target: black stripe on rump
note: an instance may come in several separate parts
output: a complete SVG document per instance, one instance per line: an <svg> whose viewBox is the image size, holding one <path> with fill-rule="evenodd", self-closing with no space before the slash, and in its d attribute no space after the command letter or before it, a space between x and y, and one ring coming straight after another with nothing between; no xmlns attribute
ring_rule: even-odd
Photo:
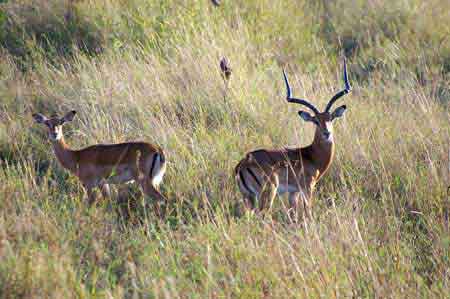
<svg viewBox="0 0 450 299"><path fill-rule="evenodd" d="M247 168L247 170L256 182L260 188L262 186L258 179L257 178L255 174L251 169L252 168Z"/></svg>
<svg viewBox="0 0 450 299"><path fill-rule="evenodd" d="M242 171L239 171L239 175L242 182L244 186L247 191L248 192L252 194L254 194L254 193L248 186L246 182L243 174Z"/></svg>
<svg viewBox="0 0 450 299"><path fill-rule="evenodd" d="M153 172L156 160L158 153L155 153L153 158L151 167L150 174L151 178L153 178Z"/></svg>

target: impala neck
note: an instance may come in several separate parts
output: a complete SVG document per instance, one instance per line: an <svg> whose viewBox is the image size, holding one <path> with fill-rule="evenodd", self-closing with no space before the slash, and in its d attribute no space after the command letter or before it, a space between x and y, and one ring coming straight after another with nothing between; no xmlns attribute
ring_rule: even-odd
<svg viewBox="0 0 450 299"><path fill-rule="evenodd" d="M62 137L58 140L56 140L52 141L54 151L57 158L61 165L65 168L72 172L75 172L76 167L75 156L74 152L71 150L65 142L63 137Z"/></svg>
<svg viewBox="0 0 450 299"><path fill-rule="evenodd" d="M311 151L312 149L314 159L320 173L320 177L327 171L331 164L334 157L334 140L328 141L324 140L321 133L319 128L316 128L313 142L311 145Z"/></svg>

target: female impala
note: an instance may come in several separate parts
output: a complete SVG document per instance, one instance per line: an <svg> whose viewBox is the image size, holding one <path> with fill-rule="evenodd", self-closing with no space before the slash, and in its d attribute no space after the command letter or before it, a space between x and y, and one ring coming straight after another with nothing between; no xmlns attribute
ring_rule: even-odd
<svg viewBox="0 0 450 299"><path fill-rule="evenodd" d="M292 211L297 211L297 203L300 196L303 200L305 212L310 215L310 204L312 193L317 182L327 171L333 159L334 153L334 145L332 121L342 116L346 109L345 105L340 106L331 113L330 109L337 99L350 92L351 88L348 82L346 64L344 59L344 80L345 88L332 97L326 107L324 112L320 112L315 106L305 100L291 97L291 89L286 75L283 71L287 92L287 102L304 105L314 113L314 116L305 111L299 111L299 115L303 120L314 123L316 127L314 139L311 145L303 148L299 148L276 150L270 150L262 149L247 153L244 159L239 162L235 169L235 177L248 206L254 209L259 198L260 211L264 208L267 202L271 204L276 194L289 193L289 201Z"/></svg>
<svg viewBox="0 0 450 299"><path fill-rule="evenodd" d="M71 150L64 141L62 126L65 122L72 121L77 111L71 111L61 118L55 117L48 118L40 113L33 114L33 117L37 123L46 125L48 132L48 136L52 143L55 154L61 165L79 178L87 192L90 205L94 202L95 198L94 188L100 187L104 198L109 196L109 184L117 184L135 181L139 183L146 195L150 196L159 201L165 199L158 190L158 186L162 180L166 167L164 152L158 147L148 143L140 142L133 142L107 145L101 144L95 145L79 150Z"/></svg>

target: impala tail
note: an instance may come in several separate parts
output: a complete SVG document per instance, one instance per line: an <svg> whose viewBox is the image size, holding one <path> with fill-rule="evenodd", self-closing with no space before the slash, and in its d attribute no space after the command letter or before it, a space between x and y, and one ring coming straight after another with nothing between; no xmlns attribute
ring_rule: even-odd
<svg viewBox="0 0 450 299"><path fill-rule="evenodd" d="M238 179L240 169L244 161L245 160L241 160L236 166L234 170L235 178Z"/></svg>
<svg viewBox="0 0 450 299"><path fill-rule="evenodd" d="M240 161L235 168L234 172L236 181L241 191L245 193L251 201L252 206L255 206L255 199L258 195L261 187L261 180L255 171L254 167L250 166L251 165L247 164L252 162L253 158L249 153L245 158Z"/></svg>
<svg viewBox="0 0 450 299"><path fill-rule="evenodd" d="M240 161L239 162L236 166L234 170L235 179L239 182L239 180L242 180L242 171L244 170L243 167L244 163L247 163L252 161L253 159L252 155L248 154L247 154L245 158Z"/></svg>

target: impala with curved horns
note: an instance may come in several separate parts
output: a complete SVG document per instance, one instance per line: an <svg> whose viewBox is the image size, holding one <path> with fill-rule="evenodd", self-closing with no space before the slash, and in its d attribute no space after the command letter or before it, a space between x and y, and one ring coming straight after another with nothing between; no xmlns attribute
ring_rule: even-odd
<svg viewBox="0 0 450 299"><path fill-rule="evenodd" d="M144 142L133 142L114 144L99 144L87 147L80 150L73 150L65 143L62 128L63 124L73 120L77 111L71 111L61 118L56 116L49 118L39 113L33 114L33 118L37 123L46 125L48 132L48 136L51 141L55 155L62 167L66 169L79 178L87 193L90 205L95 201L95 194L92 189L99 187L104 197L110 197L109 184L117 184L126 183L134 181L139 183L145 194L159 201L164 200L164 198L157 188L162 180L166 168L165 155L160 147Z"/></svg>
<svg viewBox="0 0 450 299"><path fill-rule="evenodd" d="M337 100L352 91L348 81L346 63L344 58L344 67L343 74L345 88L333 96L328 103L324 111L320 112L315 106L305 99L293 98L288 79L283 69L283 75L287 91L286 98L288 102L302 105L308 108L313 114L303 111L298 112L299 116L305 121L314 123L316 127L313 142L308 146L301 148L287 148L279 150L262 149L250 152L239 162L235 169L235 177L240 190L248 207L254 209L258 203L260 211L269 203L271 205L276 194L288 193L291 211L296 213L299 197L303 199L304 212L311 217L311 197L316 184L329 168L334 156L334 143L332 122L343 115L346 109L346 105L340 106L331 112L332 106Z"/></svg>

